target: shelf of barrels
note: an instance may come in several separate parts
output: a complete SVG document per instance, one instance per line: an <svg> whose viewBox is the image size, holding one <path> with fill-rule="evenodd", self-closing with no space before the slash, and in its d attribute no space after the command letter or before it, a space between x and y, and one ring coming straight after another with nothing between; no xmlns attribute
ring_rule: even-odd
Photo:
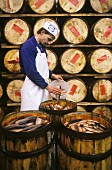
<svg viewBox="0 0 112 170"><path fill-rule="evenodd" d="M110 0L46 0L21 0L17 1L11 0L0 0L0 21L1 25L0 30L0 41L1 45L0 52L0 72L1 70L0 79L0 120L7 114L11 112L17 112L20 110L21 100L21 89L25 76L20 72L19 59L19 51L20 45L24 43L28 38L35 34L45 21L51 21L58 27L60 31L51 44L46 46L46 48L48 55L48 65L50 70L57 74L61 74L64 80L68 82L71 91L67 94L66 99L77 103L77 112L92 112L104 116L111 121L112 119L112 45L112 1ZM89 167L89 170L111 170L110 163L108 160L109 166L102 162L102 166L98 165L99 169L95 169L96 165L93 163L93 169ZM70 170L76 165L71 160L71 165L66 165L71 167ZM64 170L66 169L62 164L60 169Z"/></svg>

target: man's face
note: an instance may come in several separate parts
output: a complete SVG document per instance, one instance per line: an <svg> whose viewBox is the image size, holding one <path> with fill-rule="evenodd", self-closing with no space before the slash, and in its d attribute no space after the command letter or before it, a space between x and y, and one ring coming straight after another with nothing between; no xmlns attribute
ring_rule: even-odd
<svg viewBox="0 0 112 170"><path fill-rule="evenodd" d="M44 32L41 36L40 43L42 45L47 45L51 44L51 43L53 40L54 39L52 35L48 34L44 34Z"/></svg>

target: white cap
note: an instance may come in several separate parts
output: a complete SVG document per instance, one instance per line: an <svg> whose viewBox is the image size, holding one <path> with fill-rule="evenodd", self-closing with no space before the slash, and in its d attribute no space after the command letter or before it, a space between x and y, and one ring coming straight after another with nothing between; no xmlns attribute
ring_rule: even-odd
<svg viewBox="0 0 112 170"><path fill-rule="evenodd" d="M59 32L59 30L54 23L50 22L45 22L43 26L44 30L45 29L53 35L56 36Z"/></svg>

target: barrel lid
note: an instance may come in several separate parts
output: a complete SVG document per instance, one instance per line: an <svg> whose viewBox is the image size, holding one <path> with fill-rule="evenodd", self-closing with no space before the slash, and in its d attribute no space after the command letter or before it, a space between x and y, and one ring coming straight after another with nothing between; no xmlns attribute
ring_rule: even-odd
<svg viewBox="0 0 112 170"><path fill-rule="evenodd" d="M33 31L34 33L34 35L36 35L38 30L43 27L44 23L46 22L50 22L54 24L58 30L60 30L58 25L56 21L50 18L42 18L38 20L37 21L34 25ZM57 35L56 35L54 40L50 42L51 44L57 40L59 36L60 32L59 31Z"/></svg>
<svg viewBox="0 0 112 170"><path fill-rule="evenodd" d="M108 49L104 48L100 48L95 50L89 55L91 56L90 61L90 63L92 67L96 72L101 73L107 73L112 70L112 51Z"/></svg>
<svg viewBox="0 0 112 170"><path fill-rule="evenodd" d="M29 38L30 32L29 26L25 20L17 18L13 18L15 19L10 19L6 24L4 29L4 33L5 37L9 43L16 45L15 44L19 45L23 43Z"/></svg>
<svg viewBox="0 0 112 170"><path fill-rule="evenodd" d="M77 49L73 48L75 49L68 49L65 51L63 53L60 58L62 67L65 71L71 74L73 74L78 73L82 71L86 64L86 59L85 55L81 50Z"/></svg>
<svg viewBox="0 0 112 170"><path fill-rule="evenodd" d="M0 83L0 99L3 95L3 89Z"/></svg>
<svg viewBox="0 0 112 170"><path fill-rule="evenodd" d="M63 10L69 13L75 13L81 10L83 7L86 1L84 0L79 0L81 1L77 0L59 0L59 3Z"/></svg>
<svg viewBox="0 0 112 170"><path fill-rule="evenodd" d="M40 14L44 13L48 13L53 7L55 2L55 0L28 0L28 3L31 9L36 13L40 13Z"/></svg>
<svg viewBox="0 0 112 170"><path fill-rule="evenodd" d="M92 112L95 113L99 114L106 117L111 120L112 120L112 114L110 108L106 106L97 106L99 107L95 107Z"/></svg>
<svg viewBox="0 0 112 170"><path fill-rule="evenodd" d="M16 0L0 0L0 7L2 10L3 11L7 13L15 13L19 11L23 5L24 0L14 1Z"/></svg>
<svg viewBox="0 0 112 170"><path fill-rule="evenodd" d="M81 101L86 97L87 93L87 89L85 83L80 79L71 79L67 81L68 84L70 88L70 90L66 97L67 100L70 100L76 102L80 102Z"/></svg>
<svg viewBox="0 0 112 170"><path fill-rule="evenodd" d="M47 59L49 70L53 71L56 67L57 66L57 62L58 58L55 52L49 49L46 49L47 55Z"/></svg>
<svg viewBox="0 0 112 170"><path fill-rule="evenodd" d="M94 26L94 31L93 29L95 39L100 43L103 44L111 44L112 42L112 18L103 18L99 20L98 20Z"/></svg>
<svg viewBox="0 0 112 170"><path fill-rule="evenodd" d="M65 23L63 27L63 33L64 37L69 43L78 44L83 43L86 39L88 35L88 28L87 24L83 19L77 18L71 18L73 19L68 19Z"/></svg>
<svg viewBox="0 0 112 170"><path fill-rule="evenodd" d="M7 85L7 89L6 89L8 97L13 101L16 102L20 102L21 100L21 89L23 84L23 80L14 80L8 83L10 84Z"/></svg>
<svg viewBox="0 0 112 170"><path fill-rule="evenodd" d="M104 13L109 12L112 8L112 0L90 0L90 3L92 7L96 12L100 13Z"/></svg>
<svg viewBox="0 0 112 170"><path fill-rule="evenodd" d="M20 72L19 57L19 50L17 49L13 49L9 51L8 51L5 56L4 59L4 63L5 67L9 70L7 71L14 72L15 73Z"/></svg>
<svg viewBox="0 0 112 170"><path fill-rule="evenodd" d="M102 80L98 80L94 83L92 91L93 96L97 101L102 102L106 102L110 100L111 98L112 100L112 82L106 79L100 79Z"/></svg>

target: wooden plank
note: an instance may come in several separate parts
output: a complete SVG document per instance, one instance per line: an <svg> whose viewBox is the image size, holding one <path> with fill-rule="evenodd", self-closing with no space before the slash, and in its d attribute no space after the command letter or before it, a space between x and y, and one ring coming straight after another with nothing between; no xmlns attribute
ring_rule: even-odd
<svg viewBox="0 0 112 170"><path fill-rule="evenodd" d="M78 16L82 17L83 16L88 16L86 17L93 16L102 16L100 17L105 16L107 17L108 15L109 17L112 16L112 14L109 13L105 14L107 13L102 14L88 13L78 13L72 14L68 13L70 14L60 13L61 14L57 13L59 14L54 13L56 14L1 14L0 17L7 17L5 18L10 17L44 17L42 16L49 17L54 17L52 16L57 17L62 17L69 16L67 17L72 16L73 17Z"/></svg>

